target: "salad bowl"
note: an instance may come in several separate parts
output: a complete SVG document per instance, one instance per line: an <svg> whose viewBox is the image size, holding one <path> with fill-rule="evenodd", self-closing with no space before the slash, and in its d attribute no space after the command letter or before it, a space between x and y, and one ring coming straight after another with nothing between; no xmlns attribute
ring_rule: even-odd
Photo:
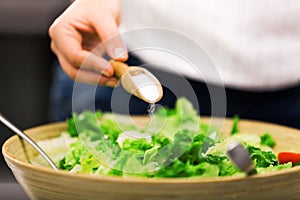
<svg viewBox="0 0 300 200"><path fill-rule="evenodd" d="M300 167L293 167L288 169L249 176L220 177L212 178L155 178L133 177L119 177L102 175L74 174L62 170L56 171L49 167L34 165L28 162L39 154L29 144L25 143L25 148L22 147L20 140L17 136L12 136L3 145L2 150L5 160L13 173L16 179L27 195L29 199L48 199L63 200L70 199L75 200L83 199L124 200L152 200L183 199L181 200L200 199L216 200L223 199L299 199L300 193ZM268 132L276 140L275 152L286 151L293 151L300 152L300 131L295 129L273 124L249 120L240 120L239 125L240 131L258 135ZM61 122L34 127L25 131L33 140L38 141L53 138L67 130L67 123ZM226 119L223 127L221 131L225 136L229 135L233 123L233 119ZM204 122L209 122L211 118L200 118ZM136 117L137 120L143 121L145 117Z"/></svg>

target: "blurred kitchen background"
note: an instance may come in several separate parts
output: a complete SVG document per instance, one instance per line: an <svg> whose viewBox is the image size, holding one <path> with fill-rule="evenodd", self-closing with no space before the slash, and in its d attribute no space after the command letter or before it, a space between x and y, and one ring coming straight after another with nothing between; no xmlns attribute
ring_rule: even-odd
<svg viewBox="0 0 300 200"><path fill-rule="evenodd" d="M1 94L0 103L0 112L4 114L23 130L38 125L43 124L47 122L49 89L51 80L51 68L55 58L50 48L50 40L48 36L48 27L53 21L69 4L71 0L0 0L0 58L1 63L0 72L0 90ZM15 182L14 178L7 166L1 153L0 162L0 183L6 183ZM14 134L1 124L0 127L0 142L1 146L7 138Z"/></svg>

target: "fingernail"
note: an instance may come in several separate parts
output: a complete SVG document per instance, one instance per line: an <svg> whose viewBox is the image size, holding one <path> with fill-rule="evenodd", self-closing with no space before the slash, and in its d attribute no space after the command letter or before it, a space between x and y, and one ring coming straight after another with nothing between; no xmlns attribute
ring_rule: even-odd
<svg viewBox="0 0 300 200"><path fill-rule="evenodd" d="M115 48L114 48L113 52L115 59L118 58L122 58L126 57L127 51L123 48L125 47L120 46Z"/></svg>
<svg viewBox="0 0 300 200"><path fill-rule="evenodd" d="M117 83L113 81L109 81L105 83L105 86L112 87L116 87L117 85Z"/></svg>
<svg viewBox="0 0 300 200"><path fill-rule="evenodd" d="M107 68L103 71L103 75L107 76L108 77L114 76L113 75L113 70L109 68Z"/></svg>

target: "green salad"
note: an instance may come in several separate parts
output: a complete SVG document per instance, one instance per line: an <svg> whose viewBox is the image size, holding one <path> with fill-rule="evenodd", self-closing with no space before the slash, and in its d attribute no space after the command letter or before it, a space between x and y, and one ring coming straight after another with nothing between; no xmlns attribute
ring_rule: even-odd
<svg viewBox="0 0 300 200"><path fill-rule="evenodd" d="M50 156L54 160L61 170L71 171L69 173L85 173L99 175L147 177L208 177L231 176L245 175L231 161L226 153L226 149L229 143L233 141L237 141L241 142L249 153L254 164L256 173L260 173L293 167L291 163L279 164L278 160L272 149L276 144L272 137L268 133L258 136L240 132L238 128L239 118L235 117L230 137L223 138L217 128L210 127L209 125L202 122L200 117L190 101L183 97L178 99L173 110L162 106L157 110L146 125L138 125L132 122L128 117L124 117L110 113L94 112L87 111L79 114L74 113L71 119L67 119L68 127L67 131L56 138L37 142ZM29 162L35 164L45 164L43 158L39 156Z"/></svg>

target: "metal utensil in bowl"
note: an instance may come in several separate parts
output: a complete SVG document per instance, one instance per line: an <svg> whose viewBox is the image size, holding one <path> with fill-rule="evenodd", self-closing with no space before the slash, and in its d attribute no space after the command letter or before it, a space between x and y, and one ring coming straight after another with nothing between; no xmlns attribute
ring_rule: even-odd
<svg viewBox="0 0 300 200"><path fill-rule="evenodd" d="M249 154L248 152L242 144L238 142L234 142L229 144L227 151L227 154L233 163L241 170L245 172L248 176L253 174L255 173L255 169Z"/></svg>
<svg viewBox="0 0 300 200"><path fill-rule="evenodd" d="M51 159L36 143L22 131L18 128L2 114L0 112L0 121L10 129L17 134L22 138L24 139L38 151L44 158L54 170L58 170L57 166L54 163Z"/></svg>

